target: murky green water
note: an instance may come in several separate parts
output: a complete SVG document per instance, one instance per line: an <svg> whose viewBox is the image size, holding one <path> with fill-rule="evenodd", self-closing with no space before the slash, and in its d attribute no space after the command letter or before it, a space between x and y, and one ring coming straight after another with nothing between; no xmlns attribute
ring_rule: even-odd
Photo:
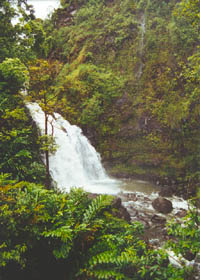
<svg viewBox="0 0 200 280"><path fill-rule="evenodd" d="M148 195L152 194L154 192L159 192L161 188L159 187L161 186L157 186L151 183L146 181L136 180L129 179L127 180L123 180L121 185L120 186L121 191L124 192L141 192Z"/></svg>

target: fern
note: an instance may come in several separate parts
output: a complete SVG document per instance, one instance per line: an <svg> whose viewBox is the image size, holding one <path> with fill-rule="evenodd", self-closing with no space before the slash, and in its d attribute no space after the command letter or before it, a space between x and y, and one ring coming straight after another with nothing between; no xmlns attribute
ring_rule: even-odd
<svg viewBox="0 0 200 280"><path fill-rule="evenodd" d="M57 229L46 232L44 232L41 234L45 237L60 238L63 242L72 241L73 232L72 229L71 230L69 226L64 226L57 228Z"/></svg>
<svg viewBox="0 0 200 280"><path fill-rule="evenodd" d="M83 218L83 223L88 223L93 219L99 214L101 210L109 206L111 203L113 199L113 197L105 195L101 195L92 201L92 202L89 206L87 210L85 212Z"/></svg>
<svg viewBox="0 0 200 280"><path fill-rule="evenodd" d="M97 270L88 272L86 272L86 276L90 277L86 279L102 279L123 280L121 279L126 280L130 280L132 279L125 276L121 273L116 271L113 269L101 269Z"/></svg>
<svg viewBox="0 0 200 280"><path fill-rule="evenodd" d="M28 263L31 273L42 269L42 264L46 262L46 258L51 264L54 259L60 271L60 265L69 280L96 280L100 279L117 280L140 280L144 279L149 280L157 279L161 280L172 279L183 279L184 271L179 271L166 266L166 256L152 250L148 248L144 242L138 238L142 231L142 227L139 223L130 224L117 218L112 216L112 210L111 203L114 197L102 195L91 201L86 193L81 190L72 190L70 194L64 194L46 190L39 186L25 182L20 183L8 182L6 175L2 180L2 188L0 188L1 201L0 210L0 220L1 228L0 235L1 239L0 250L0 266L4 266L9 271L9 262L20 264L24 268ZM41 250L47 250L38 255L41 245ZM40 264L35 268L39 258ZM53 266L50 270L54 270Z"/></svg>
<svg viewBox="0 0 200 280"><path fill-rule="evenodd" d="M115 264L119 264L119 263L115 257L115 252L108 250L110 251L105 251L91 258L89 261L90 268L94 267L99 264L110 264L108 263Z"/></svg>

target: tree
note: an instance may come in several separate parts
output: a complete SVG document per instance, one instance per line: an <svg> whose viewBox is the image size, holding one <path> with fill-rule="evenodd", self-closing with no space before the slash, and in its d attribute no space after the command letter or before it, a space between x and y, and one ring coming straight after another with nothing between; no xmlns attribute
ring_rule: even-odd
<svg viewBox="0 0 200 280"><path fill-rule="evenodd" d="M32 59L33 55L32 48L33 40L28 31L29 29L29 22L34 18L33 11L30 5L28 5L26 0L1 0L0 3L0 93L0 168L1 172L11 173L12 178L19 180L35 181L37 179L43 183L43 175L44 171L38 151L39 147L37 143L37 129L31 124L31 119L26 110L20 91L24 90L28 83L28 70L22 62L27 62L28 59Z"/></svg>
<svg viewBox="0 0 200 280"><path fill-rule="evenodd" d="M14 94L18 93L19 90L24 88L26 87L24 86L28 84L29 78L28 71L24 64L17 58L6 58L0 65L0 89L4 91L9 91L9 93Z"/></svg>
<svg viewBox="0 0 200 280"><path fill-rule="evenodd" d="M17 57L27 61L28 57L32 57L31 47L30 49L31 43L31 39L26 36L25 27L25 23L29 22L30 20L34 18L33 11L30 5L27 4L27 0L1 0L0 5L0 63L7 57L13 57L11 58ZM15 24L16 18L18 18L18 22Z"/></svg>
<svg viewBox="0 0 200 280"><path fill-rule="evenodd" d="M0 92L1 90L0 99L0 168L1 172L10 173L14 179L22 180L35 181L37 177L38 181L43 181L43 167L38 156L38 146L35 142L37 141L36 130L35 128L31 126L31 121L24 107L22 96L20 94L20 90L23 90L29 79L27 68L21 62L18 58L10 58L3 61L0 65Z"/></svg>
<svg viewBox="0 0 200 280"><path fill-rule="evenodd" d="M43 147L45 153L46 173L46 186L49 187L50 185L49 159L50 145L53 145L51 140L49 143L50 137L48 134L48 119L49 115L54 113L57 107L58 110L59 104L56 99L55 90L55 81L58 74L61 68L62 64L57 61L49 61L41 59L40 60L36 60L34 64L33 63L29 65L29 72L31 77L29 86L28 95L26 98L28 101L37 102L41 107L44 112L45 118L45 140L43 137L45 144L45 148Z"/></svg>
<svg viewBox="0 0 200 280"><path fill-rule="evenodd" d="M178 13L186 18L191 22L192 22L193 26L197 26L195 27L199 28L200 16L200 5L199 0L182 0L179 4L177 11L177 13Z"/></svg>

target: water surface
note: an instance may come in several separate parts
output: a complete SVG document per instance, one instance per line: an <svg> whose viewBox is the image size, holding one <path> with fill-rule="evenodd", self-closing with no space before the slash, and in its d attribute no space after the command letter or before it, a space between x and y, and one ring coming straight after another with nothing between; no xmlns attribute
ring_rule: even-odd
<svg viewBox="0 0 200 280"><path fill-rule="evenodd" d="M155 192L159 192L161 188L158 186L146 181L138 180L128 179L126 180L122 180L122 182L119 186L122 192L139 192L143 193L147 195L150 195Z"/></svg>

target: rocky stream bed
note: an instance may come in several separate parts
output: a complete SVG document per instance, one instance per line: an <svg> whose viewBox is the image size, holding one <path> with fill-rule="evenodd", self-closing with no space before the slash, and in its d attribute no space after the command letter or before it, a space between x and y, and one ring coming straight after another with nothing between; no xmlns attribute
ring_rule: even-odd
<svg viewBox="0 0 200 280"><path fill-rule="evenodd" d="M114 202L116 208L118 208L120 212L120 216L129 221L137 221L141 222L144 226L144 235L143 237L145 241L156 248L160 248L170 237L167 233L166 224L169 220L173 218L177 223L181 223L181 219L187 214L188 206L189 208L187 201L179 197L171 195L170 197L166 197L158 192L153 192L150 194L145 194L141 192L120 192L117 196ZM195 267L195 275L193 279L200 280L200 263L199 256L195 256L188 254L185 258L181 257L179 258L175 256L173 252L168 251L169 259L172 264L176 266L180 266L184 263Z"/></svg>

